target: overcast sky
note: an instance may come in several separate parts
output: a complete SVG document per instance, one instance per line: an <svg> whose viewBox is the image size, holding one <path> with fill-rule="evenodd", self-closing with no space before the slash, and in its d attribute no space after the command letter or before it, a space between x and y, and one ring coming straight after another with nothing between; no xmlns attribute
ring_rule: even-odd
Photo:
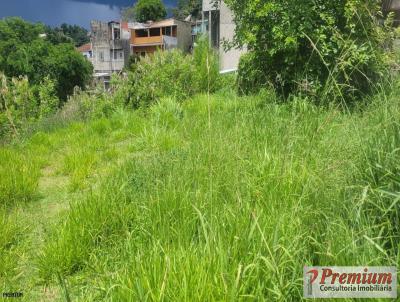
<svg viewBox="0 0 400 302"><path fill-rule="evenodd" d="M0 18L11 16L18 16L30 21L37 22L41 22L53 26L57 26L63 23L76 24L88 28L90 20L94 19L107 21L119 19L120 11L121 7L130 6L134 4L135 0L0 0ZM173 7L177 0L164 0L166 7Z"/></svg>

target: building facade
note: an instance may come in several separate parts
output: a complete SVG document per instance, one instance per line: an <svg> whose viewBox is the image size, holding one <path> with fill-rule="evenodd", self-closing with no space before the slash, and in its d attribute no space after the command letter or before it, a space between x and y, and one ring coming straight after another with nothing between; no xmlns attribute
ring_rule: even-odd
<svg viewBox="0 0 400 302"><path fill-rule="evenodd" d="M223 41L232 41L234 37L236 27L233 18L233 13L222 0L217 7L212 0L203 0L202 18L203 22L203 32L205 32L209 35L210 45L219 50L220 62L220 69L222 73L227 72L236 71L238 67L241 55L246 52L246 49L232 49L226 52L221 45Z"/></svg>
<svg viewBox="0 0 400 302"><path fill-rule="evenodd" d="M157 50L168 50L176 48L186 52L190 50L192 44L191 31L191 23L174 19L168 19L156 22L138 23L129 23L128 26L131 34L130 43L131 54L138 56L145 56L153 53Z"/></svg>
<svg viewBox="0 0 400 302"><path fill-rule="evenodd" d="M156 22L138 23L117 22L115 21L110 22L92 21L91 26L90 43L83 45L77 49L84 56L92 63L94 70L94 77L96 82L103 82L105 87L108 88L112 73L120 73L128 64L130 55L143 56L154 53L158 49L162 50L179 49L185 52L189 52L192 46L191 26L191 22L181 21L173 19L167 19L165 20Z"/></svg>
<svg viewBox="0 0 400 302"><path fill-rule="evenodd" d="M91 34L92 56L91 61L94 67L95 74L98 73L104 74L105 73L111 74L115 72L120 72L126 65L129 59L129 46L130 34L127 25L119 22L108 22L108 23L97 21L91 21Z"/></svg>
<svg viewBox="0 0 400 302"><path fill-rule="evenodd" d="M117 22L113 21L108 23L99 21L91 21L90 43L81 46L77 49L92 63L94 71L94 77L95 81L104 83L105 88L108 88L112 73L121 72L128 63L130 54L130 32L128 28L128 24L123 22Z"/></svg>

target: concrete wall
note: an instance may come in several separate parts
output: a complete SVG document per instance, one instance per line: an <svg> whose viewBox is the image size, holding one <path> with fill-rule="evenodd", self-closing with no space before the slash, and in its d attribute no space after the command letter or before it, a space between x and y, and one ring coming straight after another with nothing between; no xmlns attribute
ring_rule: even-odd
<svg viewBox="0 0 400 302"><path fill-rule="evenodd" d="M127 63L129 56L129 41L123 40L111 40L111 30L108 23L97 21L91 21L91 39L93 52L93 56L91 60L94 67L94 73L107 73L118 72L122 70ZM114 53L116 53L116 58L114 57Z"/></svg>
<svg viewBox="0 0 400 302"><path fill-rule="evenodd" d="M203 0L203 5L202 3L203 11L208 11L215 10L217 9L214 4L213 2L215 1L212 0Z"/></svg>
<svg viewBox="0 0 400 302"><path fill-rule="evenodd" d="M384 6L386 6L386 9L393 10L400 10L400 0L385 0L384 2Z"/></svg>
<svg viewBox="0 0 400 302"><path fill-rule="evenodd" d="M235 70L238 68L239 62L241 55L245 53L246 49L241 50L239 49L234 49L227 51L224 50L222 44L223 41L233 41L236 26L233 20L233 14L222 0L220 4L219 27L219 39L220 43L219 47L220 59L220 69L222 72L225 71ZM210 0L203 0L203 14L207 14L208 11L215 9ZM211 19L210 29L214 28L212 24L215 20Z"/></svg>
<svg viewBox="0 0 400 302"><path fill-rule="evenodd" d="M177 47L182 50L182 51L187 52L190 50L192 43L191 27L191 23L177 20L175 20L175 24L177 25Z"/></svg>

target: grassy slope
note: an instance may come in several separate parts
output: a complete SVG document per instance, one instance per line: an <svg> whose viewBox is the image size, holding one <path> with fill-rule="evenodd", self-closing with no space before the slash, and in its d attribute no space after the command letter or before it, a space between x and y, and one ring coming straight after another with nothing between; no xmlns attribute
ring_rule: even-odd
<svg viewBox="0 0 400 302"><path fill-rule="evenodd" d="M24 289L26 301L63 299L64 295L57 283L57 276L66 281L69 295L78 300L135 301L173 301L298 300L302 293L302 268L305 264L324 265L399 265L399 238L398 171L400 139L399 128L400 112L397 89L392 97L382 96L362 114L346 114L334 109L320 109L298 99L290 105L267 104L264 98L237 98L231 95L206 97L200 96L182 105L166 99L145 114L138 112L118 112L111 118L76 124L47 134L38 133L26 143L1 150L0 159L5 167L17 164L16 175L26 178L11 177L8 169L1 170L1 196L10 204L15 204L11 192L19 192L25 203L8 206L7 213L1 214L9 221L0 226L6 235L1 243L4 266L0 271L0 276L5 288Z"/></svg>

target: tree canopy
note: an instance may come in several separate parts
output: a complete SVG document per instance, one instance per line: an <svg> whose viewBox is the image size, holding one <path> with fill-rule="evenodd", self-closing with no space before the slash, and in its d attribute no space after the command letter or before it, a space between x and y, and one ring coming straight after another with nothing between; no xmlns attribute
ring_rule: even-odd
<svg viewBox="0 0 400 302"><path fill-rule="evenodd" d="M161 0L140 0L132 7L126 8L122 10L122 16L123 20L128 21L146 22L147 21L156 21L164 19L167 15L167 11L165 6Z"/></svg>
<svg viewBox="0 0 400 302"><path fill-rule="evenodd" d="M46 28L43 24L37 23L35 24L27 22L19 18L7 18L0 21L0 71L10 78L15 77L27 76L31 85L38 85L47 77L54 80L58 97L62 100L66 100L67 96L71 94L75 86L84 87L89 81L91 77L93 67L80 53L76 51L73 43L67 41L59 41L56 43L42 34L46 32Z"/></svg>
<svg viewBox="0 0 400 302"><path fill-rule="evenodd" d="M88 31L84 28L77 25L71 25L63 23L60 27L50 28L52 27L46 27L47 38L50 42L54 44L67 43L71 42L77 47L78 47L87 43L90 41Z"/></svg>
<svg viewBox="0 0 400 302"><path fill-rule="evenodd" d="M333 1L319 0L226 0L225 2L235 15L236 29L235 46L246 46L251 53L243 57L239 73L244 87L252 88L271 84L280 92L287 94L299 89L305 90L312 93L324 90L328 81L335 81L335 85L330 86L335 92L342 96L354 96L368 91L374 81L380 76L385 65L383 61L382 46L385 33L377 20L380 8L376 0L337 0Z"/></svg>
<svg viewBox="0 0 400 302"><path fill-rule="evenodd" d="M178 0L177 6L174 10L173 12L175 17L182 20L191 15L194 17L199 17L202 9L202 0Z"/></svg>

